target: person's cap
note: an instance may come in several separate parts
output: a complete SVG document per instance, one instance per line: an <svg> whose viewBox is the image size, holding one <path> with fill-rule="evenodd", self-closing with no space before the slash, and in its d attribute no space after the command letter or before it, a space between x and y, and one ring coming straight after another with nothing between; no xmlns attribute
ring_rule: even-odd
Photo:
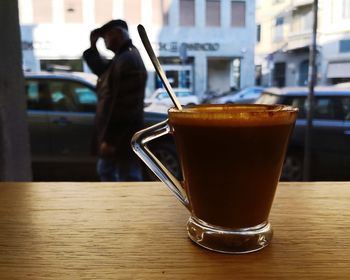
<svg viewBox="0 0 350 280"><path fill-rule="evenodd" d="M116 27L124 29L128 31L128 27L127 23L123 20L119 19L115 20L112 20L108 22L98 29L97 29L100 34L102 35L107 31L108 31L112 28Z"/></svg>

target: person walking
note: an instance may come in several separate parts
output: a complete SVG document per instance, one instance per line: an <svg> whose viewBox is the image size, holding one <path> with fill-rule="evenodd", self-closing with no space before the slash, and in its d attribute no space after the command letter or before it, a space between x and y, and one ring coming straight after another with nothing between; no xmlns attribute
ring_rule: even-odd
<svg viewBox="0 0 350 280"><path fill-rule="evenodd" d="M83 57L89 67L98 77L98 81L96 86L98 98L95 121L95 146L98 157L97 166L97 172L101 181L138 181L142 180L142 174L139 161L136 157L131 148L130 141L134 133L143 128L143 114L144 98L147 76L147 72L139 52L132 42L129 35L127 22L119 19L109 21L100 28L93 30L90 35L90 48L84 51ZM107 49L111 50L115 54L112 60L108 61L101 56L95 44L99 38L103 38Z"/></svg>

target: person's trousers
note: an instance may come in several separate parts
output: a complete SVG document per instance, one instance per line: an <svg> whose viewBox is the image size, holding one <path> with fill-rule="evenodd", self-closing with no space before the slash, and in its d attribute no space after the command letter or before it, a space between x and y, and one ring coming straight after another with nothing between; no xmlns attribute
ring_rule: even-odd
<svg viewBox="0 0 350 280"><path fill-rule="evenodd" d="M125 161L127 160L107 159L99 158L97 162L97 172L101 181L143 181L142 170L140 164L137 160L131 160Z"/></svg>

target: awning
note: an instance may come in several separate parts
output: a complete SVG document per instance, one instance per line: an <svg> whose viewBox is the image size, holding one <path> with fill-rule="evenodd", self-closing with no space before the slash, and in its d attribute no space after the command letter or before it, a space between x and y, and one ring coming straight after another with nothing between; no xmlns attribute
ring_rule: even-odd
<svg viewBox="0 0 350 280"><path fill-rule="evenodd" d="M308 5L313 4L314 0L294 0L293 2L293 6L296 7L298 7Z"/></svg>
<svg viewBox="0 0 350 280"><path fill-rule="evenodd" d="M328 78L349 78L350 76L350 62L332 62L328 64L327 77Z"/></svg>

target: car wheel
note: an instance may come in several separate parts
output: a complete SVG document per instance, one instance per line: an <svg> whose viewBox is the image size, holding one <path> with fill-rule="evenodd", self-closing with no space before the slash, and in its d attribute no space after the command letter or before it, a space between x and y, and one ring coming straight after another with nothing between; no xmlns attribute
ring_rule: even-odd
<svg viewBox="0 0 350 280"><path fill-rule="evenodd" d="M152 148L151 149L152 152L161 162L176 178L180 179L181 177L181 170L176 152L174 149L166 145L160 145ZM145 178L151 180L158 180L157 176L148 168L146 166L145 174Z"/></svg>
<svg viewBox="0 0 350 280"><path fill-rule="evenodd" d="M281 176L281 180L286 181L301 181L302 179L303 164L300 156L298 156L290 154L286 156L283 167Z"/></svg>

